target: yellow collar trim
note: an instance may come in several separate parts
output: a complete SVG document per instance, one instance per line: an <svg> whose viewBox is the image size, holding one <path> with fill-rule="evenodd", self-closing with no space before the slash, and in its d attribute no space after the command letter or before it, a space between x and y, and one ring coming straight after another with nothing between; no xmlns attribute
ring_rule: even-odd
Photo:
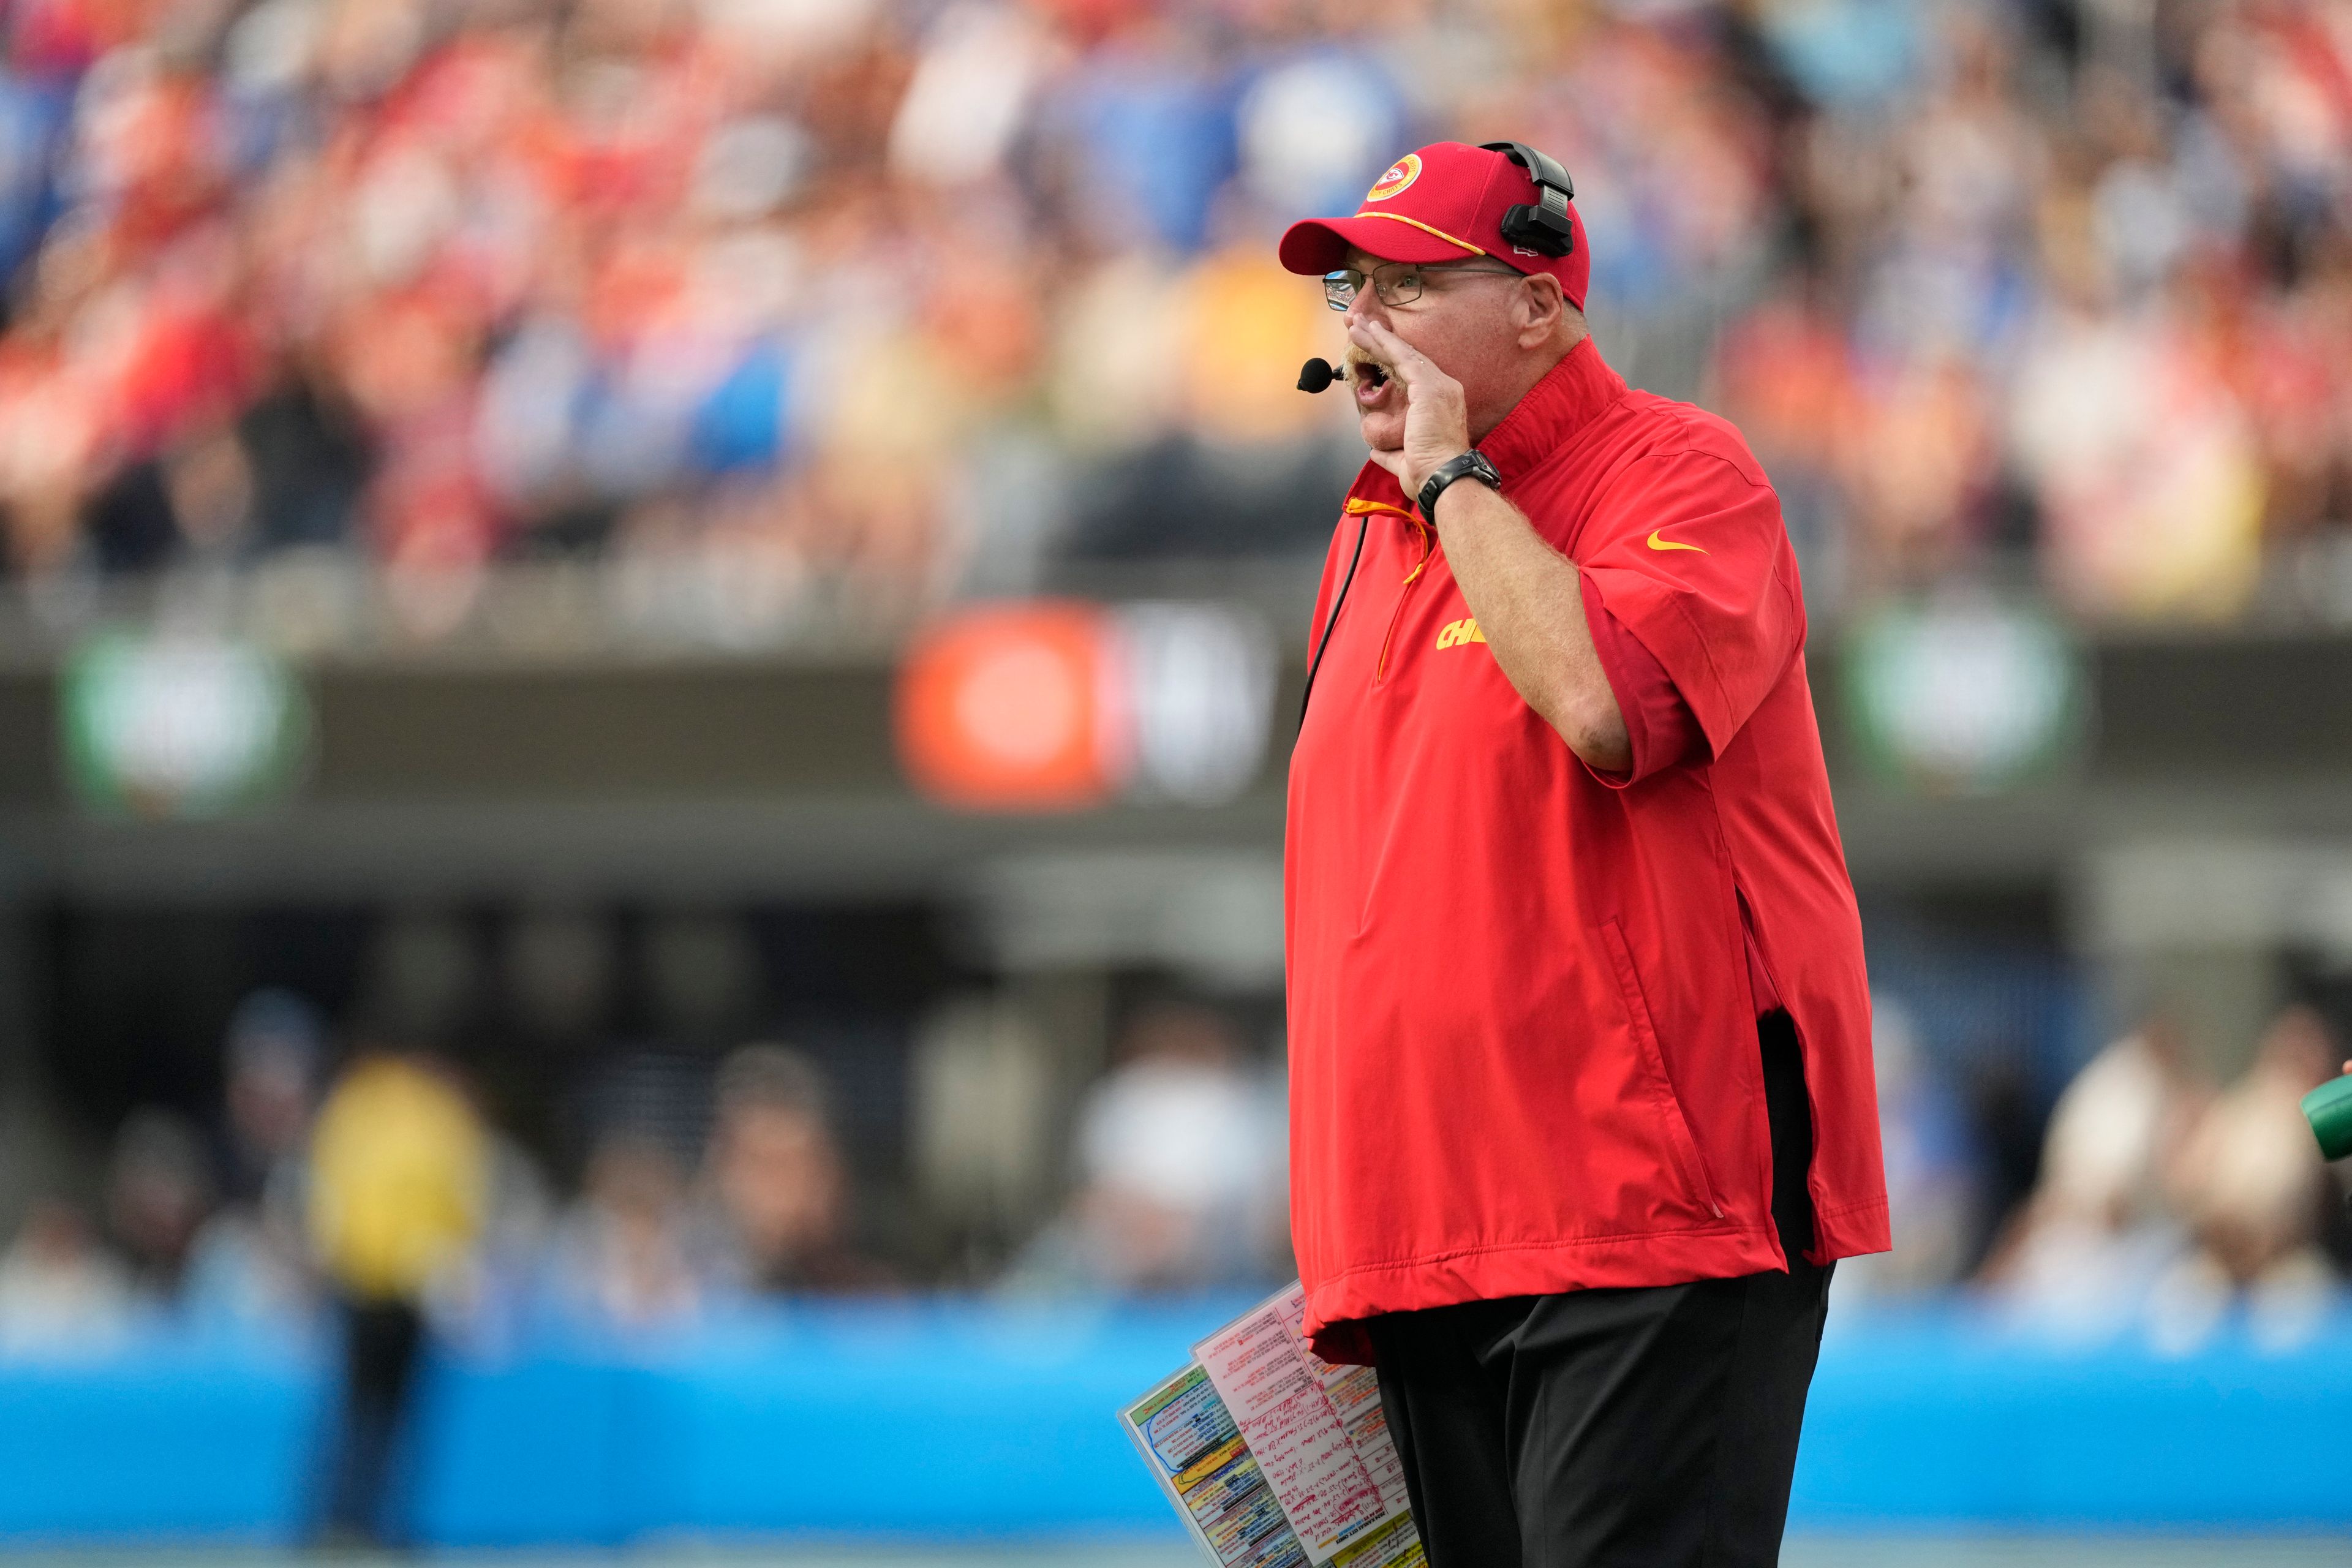
<svg viewBox="0 0 2352 1568"><path fill-rule="evenodd" d="M1485 256L1490 254L1478 246L1450 234L1433 226L1397 213L1382 211L1360 211L1354 216L1358 217L1371 217L1403 223L1445 241L1475 255Z"/></svg>

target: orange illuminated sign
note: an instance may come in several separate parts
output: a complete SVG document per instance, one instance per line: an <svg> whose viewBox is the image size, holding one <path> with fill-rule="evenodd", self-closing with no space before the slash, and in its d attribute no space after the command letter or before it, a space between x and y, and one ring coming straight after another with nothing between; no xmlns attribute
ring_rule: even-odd
<svg viewBox="0 0 2352 1568"><path fill-rule="evenodd" d="M1114 794L1127 745L1122 676L1105 613L1094 605L1050 601L961 611L919 637L904 659L897 691L897 736L901 759L917 787L945 804L972 809L1017 810L1074 809L1101 804Z"/></svg>

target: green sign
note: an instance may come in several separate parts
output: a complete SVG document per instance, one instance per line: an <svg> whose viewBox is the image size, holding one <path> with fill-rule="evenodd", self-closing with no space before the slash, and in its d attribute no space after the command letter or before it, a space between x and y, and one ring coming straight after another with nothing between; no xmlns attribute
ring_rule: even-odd
<svg viewBox="0 0 2352 1568"><path fill-rule="evenodd" d="M215 637L101 633L83 645L65 664L59 708L68 782L76 799L95 809L155 817L196 817L219 814L281 796L298 778L310 750L310 715L301 685L279 659L259 647Z"/></svg>
<svg viewBox="0 0 2352 1568"><path fill-rule="evenodd" d="M2010 604L1970 602L1887 608L1860 618L1846 639L1843 688L1847 712L1864 760L1881 775L1912 787L1943 793L1991 793L2053 771L2078 750L2087 727L2087 689L2077 650L2057 624L2041 613Z"/></svg>

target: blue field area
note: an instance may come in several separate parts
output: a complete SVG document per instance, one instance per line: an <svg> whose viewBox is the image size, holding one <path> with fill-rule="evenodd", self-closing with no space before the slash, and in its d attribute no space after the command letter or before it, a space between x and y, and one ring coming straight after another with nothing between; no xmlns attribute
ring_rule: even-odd
<svg viewBox="0 0 2352 1568"><path fill-rule="evenodd" d="M407 1449L404 1519L419 1542L446 1549L662 1547L682 1541L985 1547L1023 1542L1018 1561L1160 1561L1181 1542L1111 1411L1183 1358L1187 1343L1236 1310L1229 1300L1144 1309L916 1301L761 1312L652 1347L542 1334L490 1350L436 1352ZM1809 1562L2093 1561L2077 1557L1870 1557L1888 1539L1919 1550L2009 1551L2021 1539L2133 1536L2130 1562L2163 1564L2198 1538L2284 1539L2265 1551L2330 1552L2352 1564L2352 1482L2342 1436L2352 1404L2352 1314L2331 1320L2290 1349L2227 1331L2192 1353L2162 1353L2129 1331L2093 1342L2051 1340L1958 1304L1896 1313L1844 1314L1823 1348L1791 1516ZM0 1365L0 1535L17 1548L136 1542L286 1545L308 1534L320 1445L330 1426L331 1346L319 1339L179 1334L162 1330L100 1361ZM1078 1556L1039 1557L1055 1541Z"/></svg>
<svg viewBox="0 0 2352 1568"><path fill-rule="evenodd" d="M1787 1542L1780 1568L2340 1568L2352 1560L2352 1541L2322 1538L2021 1537L1937 1539L1915 1536L1824 1539L1799 1536ZM661 1546L609 1554L436 1554L443 1568L1207 1568L1207 1559L1180 1542L1144 1545L1091 1542L1025 1542L993 1546L766 1545L730 1549ZM342 1568L398 1568L415 1559L373 1555L312 1556L168 1548L50 1550L9 1553L13 1568L298 1568L325 1561Z"/></svg>

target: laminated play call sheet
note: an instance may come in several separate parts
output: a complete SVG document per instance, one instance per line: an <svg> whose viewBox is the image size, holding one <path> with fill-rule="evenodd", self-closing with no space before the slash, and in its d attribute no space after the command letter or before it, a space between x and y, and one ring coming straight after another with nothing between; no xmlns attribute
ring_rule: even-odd
<svg viewBox="0 0 2352 1568"><path fill-rule="evenodd" d="M1305 1294L1296 1284L1194 1345L1192 1361L1121 1412L1121 1420L1196 1542L1221 1568L1422 1568L1423 1554L1410 1512L1400 1460L1388 1434L1372 1369L1327 1364L1311 1352L1301 1333Z"/></svg>

